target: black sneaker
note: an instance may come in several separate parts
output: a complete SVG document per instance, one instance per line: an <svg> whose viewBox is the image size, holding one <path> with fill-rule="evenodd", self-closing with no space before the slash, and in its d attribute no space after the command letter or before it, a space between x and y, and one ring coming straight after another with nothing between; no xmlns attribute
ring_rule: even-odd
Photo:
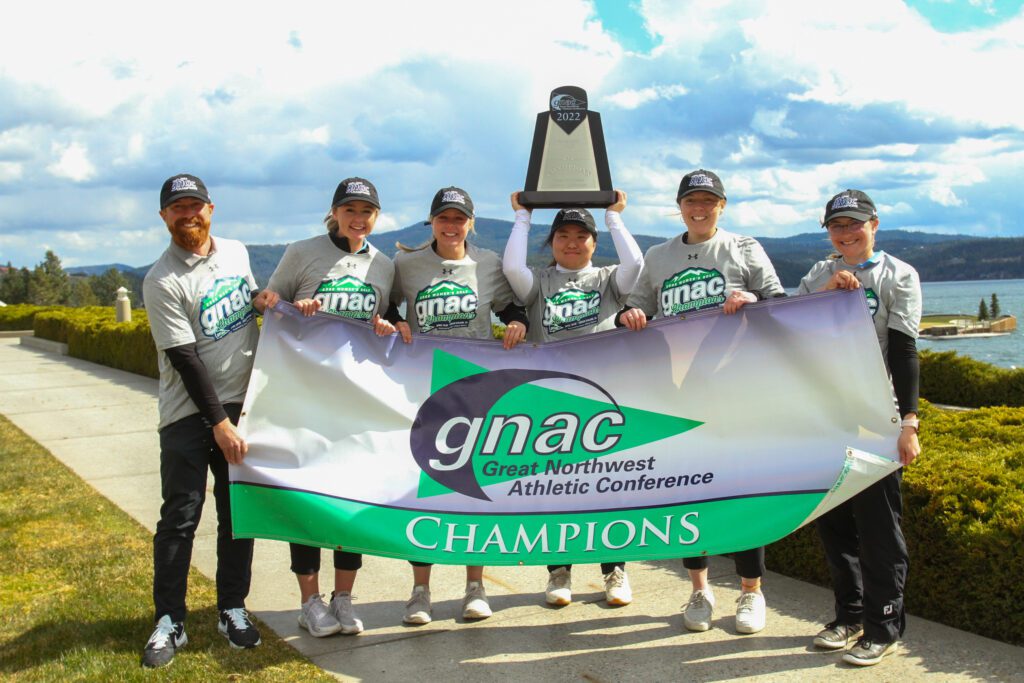
<svg viewBox="0 0 1024 683"><path fill-rule="evenodd" d="M842 660L847 663L859 666L870 666L878 664L882 658L895 652L898 646L897 642L883 643L878 643L862 636L853 648L843 655Z"/></svg>
<svg viewBox="0 0 1024 683"><path fill-rule="evenodd" d="M158 622L144 649L142 657L142 666L148 668L158 668L170 664L178 650L186 645L188 641L183 622L172 622L169 615L164 615Z"/></svg>
<svg viewBox="0 0 1024 683"><path fill-rule="evenodd" d="M238 649L253 648L261 644L260 633L250 619L244 608L233 608L220 611L218 630L220 634L227 638L231 646Z"/></svg>

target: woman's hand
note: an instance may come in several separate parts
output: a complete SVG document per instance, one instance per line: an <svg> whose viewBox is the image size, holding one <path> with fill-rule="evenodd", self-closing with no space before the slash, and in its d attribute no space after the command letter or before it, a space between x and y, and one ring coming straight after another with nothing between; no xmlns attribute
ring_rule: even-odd
<svg viewBox="0 0 1024 683"><path fill-rule="evenodd" d="M526 327L521 321L511 321L506 327L503 338L503 346L505 350L511 349L526 338Z"/></svg>
<svg viewBox="0 0 1024 683"><path fill-rule="evenodd" d="M619 323L630 330L635 331L639 331L645 328L647 323L647 317L643 310L638 308L630 308L619 314Z"/></svg>
<svg viewBox="0 0 1024 683"><path fill-rule="evenodd" d="M303 299L294 302L294 304L299 311L305 316L309 317L314 315L319 310L321 305L319 300L313 299Z"/></svg>
<svg viewBox="0 0 1024 683"><path fill-rule="evenodd" d="M843 289L856 289L861 287L860 283L853 272L845 270L839 270L831 277L824 287L822 291L826 290Z"/></svg>
<svg viewBox="0 0 1024 683"><path fill-rule="evenodd" d="M616 202L605 209L611 211L621 212L625 209L627 202L627 196L625 192L620 190L615 190L616 196Z"/></svg>
<svg viewBox="0 0 1024 683"><path fill-rule="evenodd" d="M921 452L917 430L912 427L903 427L898 438L897 446L901 464L905 466L910 465Z"/></svg>
<svg viewBox="0 0 1024 683"><path fill-rule="evenodd" d="M404 343L408 344L412 342L412 337L411 328L407 321L400 321L395 323L395 328L400 335Z"/></svg>
<svg viewBox="0 0 1024 683"><path fill-rule="evenodd" d="M257 311L262 315L266 309L274 307L280 300L279 294L271 290L265 289L259 292L252 302Z"/></svg>
<svg viewBox="0 0 1024 683"><path fill-rule="evenodd" d="M514 211L525 210L530 210L525 207L519 203L519 191L511 193L510 199L512 207Z"/></svg>
<svg viewBox="0 0 1024 683"><path fill-rule="evenodd" d="M729 295L723 305L723 309L726 314L733 314L740 310L745 305L749 303L754 303L758 300L754 293L737 290L733 290Z"/></svg>

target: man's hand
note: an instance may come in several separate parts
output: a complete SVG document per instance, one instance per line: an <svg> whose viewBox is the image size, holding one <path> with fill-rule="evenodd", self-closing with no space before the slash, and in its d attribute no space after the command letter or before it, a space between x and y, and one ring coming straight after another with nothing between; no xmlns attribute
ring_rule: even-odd
<svg viewBox="0 0 1024 683"><path fill-rule="evenodd" d="M219 423L213 426L213 434L216 442L228 463L233 464L241 464L248 450L248 446L244 439L238 434L235 427L227 417Z"/></svg>

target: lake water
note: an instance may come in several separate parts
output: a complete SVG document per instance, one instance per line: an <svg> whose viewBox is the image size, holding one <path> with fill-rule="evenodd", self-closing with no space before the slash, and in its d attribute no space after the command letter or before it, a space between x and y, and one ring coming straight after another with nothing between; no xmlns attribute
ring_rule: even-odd
<svg viewBox="0 0 1024 683"><path fill-rule="evenodd" d="M1011 314L1017 317L1019 327L1024 324L1024 279L950 282L922 282L923 310L925 315L945 313L977 315L980 300L984 298L986 306L990 306L991 294L996 293L1002 314ZM918 348L938 351L949 350L1002 367L1024 367L1024 335L1019 328L1007 336L970 339L959 338L942 341L937 341L920 338Z"/></svg>

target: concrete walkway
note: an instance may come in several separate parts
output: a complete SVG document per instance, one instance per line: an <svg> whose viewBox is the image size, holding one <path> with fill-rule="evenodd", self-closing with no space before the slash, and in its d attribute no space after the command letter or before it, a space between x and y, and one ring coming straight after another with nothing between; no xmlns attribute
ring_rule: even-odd
<svg viewBox="0 0 1024 683"><path fill-rule="evenodd" d="M711 570L719 608L710 631L700 634L684 632L679 607L689 593L679 561L630 564L628 570L636 601L623 609L605 607L598 566L578 566L574 571L575 603L559 610L542 605L546 573L543 567L490 568L484 578L495 616L478 623L464 623L459 615L464 576L461 567L435 566L432 590L435 622L423 627L403 627L401 617L411 584L411 572L405 562L366 556L353 594L367 631L358 636L314 639L296 626L299 596L284 543L257 540L250 609L295 648L341 680L392 681L442 680L493 681L607 681L828 680L861 676L861 680L1024 681L1024 650L911 616L901 651L868 671L842 664L839 653L822 653L810 647L811 637L831 615L832 596L827 590L772 573L764 579L769 611L768 627L757 635L739 636L733 632L733 614L739 586L729 561L714 560ZM160 506L156 401L156 381L22 345L14 337L0 339L0 411L148 529L154 528ZM215 518L210 497L192 560L207 577L215 574ZM321 587L329 592L332 583L329 554L325 553ZM137 634L140 649L149 633ZM1003 609L998 605L979 605L977 609Z"/></svg>

